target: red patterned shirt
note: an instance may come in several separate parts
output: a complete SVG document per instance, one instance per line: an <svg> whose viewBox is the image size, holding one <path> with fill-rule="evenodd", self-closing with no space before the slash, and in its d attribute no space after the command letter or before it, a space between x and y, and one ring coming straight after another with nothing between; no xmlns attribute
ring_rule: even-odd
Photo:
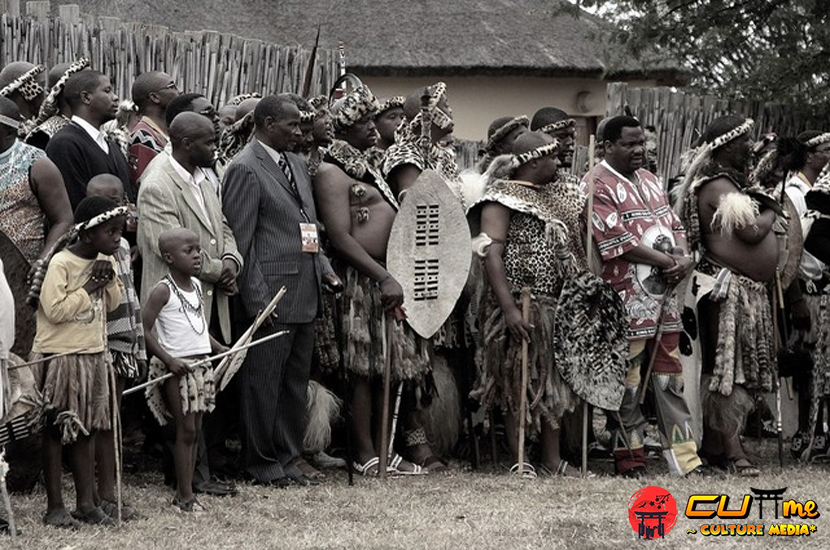
<svg viewBox="0 0 830 550"><path fill-rule="evenodd" d="M603 161L582 179L582 190L587 192L587 182L595 176L595 189L593 207L593 235L603 263L602 276L619 294L625 306L629 321L629 340L652 339L656 334L662 308L665 334L681 330L677 299L674 292L666 293L667 285L661 269L655 266L630 262L622 257L641 243L667 253L676 245L678 238L685 238L685 232L679 219L669 205L666 194L659 179L649 171L642 169L635 171L636 183L632 182Z"/></svg>

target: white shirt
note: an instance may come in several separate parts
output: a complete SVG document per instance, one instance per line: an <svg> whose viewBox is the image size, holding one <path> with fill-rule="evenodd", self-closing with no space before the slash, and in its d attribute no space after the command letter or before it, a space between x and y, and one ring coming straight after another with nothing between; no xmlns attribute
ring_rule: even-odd
<svg viewBox="0 0 830 550"><path fill-rule="evenodd" d="M266 151L271 156L275 163L279 166L283 159L287 164L287 159L284 159L282 153L274 149L263 142L257 139L259 143Z"/></svg>
<svg viewBox="0 0 830 550"><path fill-rule="evenodd" d="M73 115L70 120L75 123L85 130L106 154L109 154L109 146L107 142L105 134L91 125L90 123L76 115Z"/></svg>
<svg viewBox="0 0 830 550"><path fill-rule="evenodd" d="M201 184L207 177L202 169L197 167L194 173L190 174L171 154L170 157L171 165L183 180L187 182L189 188L197 202L200 206L211 229L210 217L207 210Z"/></svg>
<svg viewBox="0 0 830 550"><path fill-rule="evenodd" d="M793 204L798 214L802 224L802 229L804 229L805 216L808 210L806 203L805 196L811 189L810 185L800 172L799 172L788 181L786 185L786 192ZM816 281L822 278L823 271L825 266L820 260L805 250L804 249L799 269L799 275L802 279Z"/></svg>

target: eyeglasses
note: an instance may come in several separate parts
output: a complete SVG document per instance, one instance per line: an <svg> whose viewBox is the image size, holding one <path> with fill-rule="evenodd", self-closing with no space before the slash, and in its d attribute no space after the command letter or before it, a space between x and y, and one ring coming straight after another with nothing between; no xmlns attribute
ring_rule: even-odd
<svg viewBox="0 0 830 550"><path fill-rule="evenodd" d="M211 119L216 118L218 118L218 114L215 108L216 107L211 106L210 107L203 109L197 113L201 115Z"/></svg>
<svg viewBox="0 0 830 550"><path fill-rule="evenodd" d="M152 91L151 93L157 93L164 90L171 89L178 89L178 85L174 82L170 82L170 83L162 87Z"/></svg>

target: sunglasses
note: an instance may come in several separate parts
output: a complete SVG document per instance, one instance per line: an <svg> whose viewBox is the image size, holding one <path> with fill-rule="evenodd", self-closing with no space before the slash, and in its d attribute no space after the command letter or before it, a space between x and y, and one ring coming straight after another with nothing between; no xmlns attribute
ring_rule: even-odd
<svg viewBox="0 0 830 550"><path fill-rule="evenodd" d="M151 93L157 93L164 90L171 89L178 89L178 85L174 82L170 82L170 83L162 87L152 91Z"/></svg>

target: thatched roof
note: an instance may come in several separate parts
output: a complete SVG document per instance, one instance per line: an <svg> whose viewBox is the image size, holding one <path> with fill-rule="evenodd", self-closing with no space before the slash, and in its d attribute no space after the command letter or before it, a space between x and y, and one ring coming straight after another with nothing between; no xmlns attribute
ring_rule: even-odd
<svg viewBox="0 0 830 550"><path fill-rule="evenodd" d="M215 30L283 44L313 45L318 25L322 27L321 46L335 49L339 41L345 42L348 67L360 74L370 76L404 75L409 76L480 75L484 74L583 77L613 79L656 79L671 82L683 81L686 73L678 64L663 62L648 64L613 52L604 44L603 33L610 24L562 0L238 0L234 2L215 0L146 0L142 2L127 0L53 0L53 4L80 3L82 12L169 26L173 30Z"/></svg>

